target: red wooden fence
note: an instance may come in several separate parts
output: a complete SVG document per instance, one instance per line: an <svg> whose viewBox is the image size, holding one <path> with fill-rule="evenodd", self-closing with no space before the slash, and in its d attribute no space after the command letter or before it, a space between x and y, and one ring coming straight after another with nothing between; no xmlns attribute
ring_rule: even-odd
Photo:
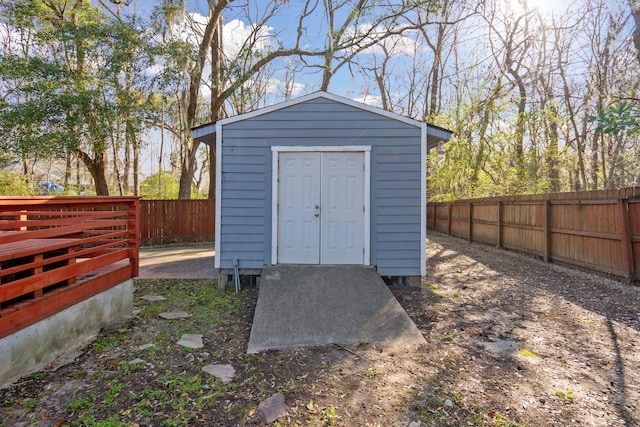
<svg viewBox="0 0 640 427"><path fill-rule="evenodd" d="M141 220L140 225L140 241L142 246L158 245L176 243L203 242L213 242L215 237L215 200L140 200L140 207Z"/></svg>
<svg viewBox="0 0 640 427"><path fill-rule="evenodd" d="M538 195L516 196L462 200L451 203L429 203L427 209L427 225L429 229L538 256L547 261L557 261L618 276L630 281L638 278L640 271L640 187L624 189Z"/></svg>
<svg viewBox="0 0 640 427"><path fill-rule="evenodd" d="M138 275L138 207L138 199L130 197L1 197L0 202L0 339Z"/></svg>

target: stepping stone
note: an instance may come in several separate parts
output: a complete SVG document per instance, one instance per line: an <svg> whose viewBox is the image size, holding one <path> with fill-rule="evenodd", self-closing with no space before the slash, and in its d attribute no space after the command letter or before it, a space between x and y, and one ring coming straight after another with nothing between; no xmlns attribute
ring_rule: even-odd
<svg viewBox="0 0 640 427"><path fill-rule="evenodd" d="M285 400L284 395L280 393L276 393L259 404L258 411L260 418L265 424L269 424L282 417L285 415L288 409L287 405L285 404Z"/></svg>
<svg viewBox="0 0 640 427"><path fill-rule="evenodd" d="M198 349L203 347L202 334L183 334L181 338L176 344L189 348Z"/></svg>
<svg viewBox="0 0 640 427"><path fill-rule="evenodd" d="M128 362L130 365L134 365L144 363L144 360L143 360L139 358L136 358Z"/></svg>
<svg viewBox="0 0 640 427"><path fill-rule="evenodd" d="M522 347L519 343L509 340L496 340L492 342L481 342L477 343L478 346L497 354L512 352L518 351Z"/></svg>
<svg viewBox="0 0 640 427"><path fill-rule="evenodd" d="M230 365L217 364L215 365L208 365L202 368L202 372L203 371L217 378L221 379L222 383L225 384L231 381L235 376L235 369Z"/></svg>
<svg viewBox="0 0 640 427"><path fill-rule="evenodd" d="M162 296L144 295L146 296L141 296L140 299L145 301L152 302L162 301L166 300L166 298Z"/></svg>
<svg viewBox="0 0 640 427"><path fill-rule="evenodd" d="M170 319L168 320L187 318L191 316L186 312L182 311L178 312L164 312L159 314L159 316L165 319Z"/></svg>
<svg viewBox="0 0 640 427"><path fill-rule="evenodd" d="M145 344L138 347L138 350L146 350L154 347L156 345L149 343L147 344Z"/></svg>

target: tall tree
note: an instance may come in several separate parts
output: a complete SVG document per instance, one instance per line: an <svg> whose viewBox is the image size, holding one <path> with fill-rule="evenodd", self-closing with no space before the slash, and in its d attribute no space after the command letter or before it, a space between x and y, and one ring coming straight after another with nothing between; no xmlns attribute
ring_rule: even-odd
<svg viewBox="0 0 640 427"><path fill-rule="evenodd" d="M4 78L16 82L24 82L10 98L6 98L0 107L1 132L9 137L5 139L14 151L20 147L27 148L29 154L48 153L56 157L70 152L81 160L93 178L96 194L109 195L107 147L121 117L126 118L130 141L135 138L134 134L141 120L143 108L133 108L129 96L135 92L130 80L124 91L118 85L137 55L129 50L136 30L120 20L110 20L88 1L78 0L70 4L63 0L52 0L45 2L34 0L20 0L15 2L3 1L1 5L4 17L13 28L27 29L34 35L29 50L22 58L10 52L2 57L0 69ZM143 39L137 38L137 44Z"/></svg>

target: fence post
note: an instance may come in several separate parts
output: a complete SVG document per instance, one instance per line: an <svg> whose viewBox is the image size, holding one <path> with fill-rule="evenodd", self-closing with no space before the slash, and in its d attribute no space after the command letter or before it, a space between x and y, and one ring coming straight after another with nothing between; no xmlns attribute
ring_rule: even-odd
<svg viewBox="0 0 640 427"><path fill-rule="evenodd" d="M139 259L140 237L140 199L137 198L133 201L128 203L128 228L129 240L128 244L129 248L129 257L133 272L132 273L133 277L137 277L139 274Z"/></svg>
<svg viewBox="0 0 640 427"><path fill-rule="evenodd" d="M502 248L502 202L499 200L497 203L497 210L498 208L497 217L497 246L498 248Z"/></svg>
<svg viewBox="0 0 640 427"><path fill-rule="evenodd" d="M543 252L543 257L545 262L551 262L551 214L550 216L551 208L551 204L549 199L544 200L543 213L543 220L544 234L543 245L544 243Z"/></svg>
<svg viewBox="0 0 640 427"><path fill-rule="evenodd" d="M633 258L630 225L629 218L628 199L619 199L618 201L620 221L621 226L620 228L622 251L624 266L624 270L626 282L630 283L635 273L634 259Z"/></svg>
<svg viewBox="0 0 640 427"><path fill-rule="evenodd" d="M469 242L473 242L473 203L469 201L469 222L468 226L469 234Z"/></svg>

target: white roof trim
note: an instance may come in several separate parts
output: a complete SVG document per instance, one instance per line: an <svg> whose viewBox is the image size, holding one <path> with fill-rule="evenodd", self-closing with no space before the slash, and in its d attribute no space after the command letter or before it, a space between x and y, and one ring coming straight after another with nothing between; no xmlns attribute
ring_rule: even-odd
<svg viewBox="0 0 640 427"><path fill-rule="evenodd" d="M233 123L256 117L318 98L322 98L327 99L363 110L395 120L420 128L424 122L413 119L369 105L322 91L318 91L313 93L260 109L250 112L227 118L217 121L222 125Z"/></svg>

